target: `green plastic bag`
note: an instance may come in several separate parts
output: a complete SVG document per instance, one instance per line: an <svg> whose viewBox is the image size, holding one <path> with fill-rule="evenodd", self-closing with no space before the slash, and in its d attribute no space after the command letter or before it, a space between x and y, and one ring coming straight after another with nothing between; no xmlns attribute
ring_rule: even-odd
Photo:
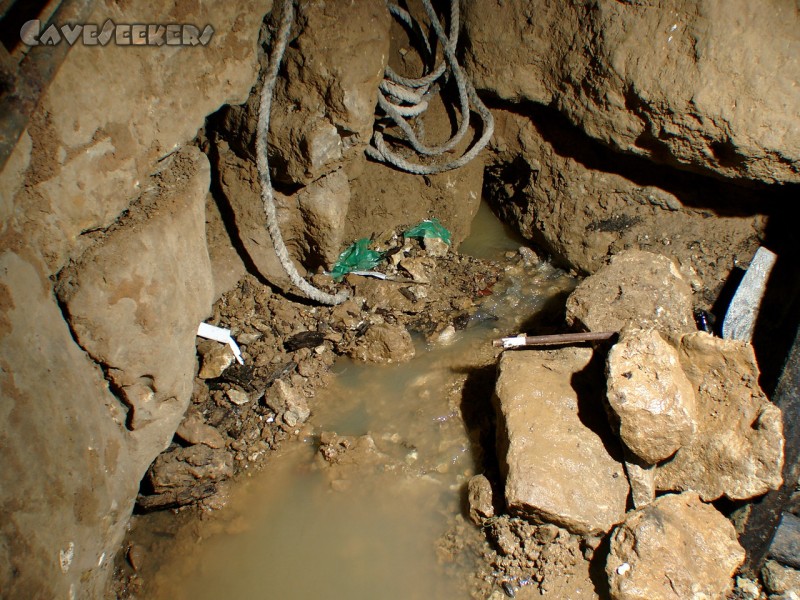
<svg viewBox="0 0 800 600"><path fill-rule="evenodd" d="M442 239L446 244L451 245L451 233L435 218L431 219L425 220L405 232L403 237L412 238L437 238Z"/></svg>
<svg viewBox="0 0 800 600"><path fill-rule="evenodd" d="M348 273L353 271L370 270L374 268L383 258L383 253L368 248L370 240L366 237L358 240L341 253L331 272L333 279L338 282Z"/></svg>

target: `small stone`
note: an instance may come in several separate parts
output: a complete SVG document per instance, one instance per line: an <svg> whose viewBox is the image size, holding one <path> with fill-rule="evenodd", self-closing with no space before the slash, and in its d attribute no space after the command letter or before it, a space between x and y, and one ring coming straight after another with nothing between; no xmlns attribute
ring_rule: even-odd
<svg viewBox="0 0 800 600"><path fill-rule="evenodd" d="M436 344L441 345L447 345L451 343L455 340L456 334L456 328L452 325L448 325L433 335L431 341Z"/></svg>
<svg viewBox="0 0 800 600"><path fill-rule="evenodd" d="M441 257L446 256L450 249L450 245L440 238L435 237L423 238L423 245L426 252L429 256L436 257Z"/></svg>
<svg viewBox="0 0 800 600"><path fill-rule="evenodd" d="M743 600L759 600L761 596L761 590L759 585L751 579L743 577L736 577L737 598Z"/></svg>
<svg viewBox="0 0 800 600"><path fill-rule="evenodd" d="M214 379L220 377L225 370L232 364L235 358L233 352L229 346L220 344L216 344L202 355L201 367L199 373L200 379Z"/></svg>
<svg viewBox="0 0 800 600"><path fill-rule="evenodd" d="M127 547L126 558L134 572L139 572L144 564L144 550L140 545L132 543Z"/></svg>
<svg viewBox="0 0 800 600"><path fill-rule="evenodd" d="M481 525L485 519L493 517L495 513L493 505L493 492L489 481L483 474L473 476L469 481L468 487L469 516L476 525Z"/></svg>
<svg viewBox="0 0 800 600"><path fill-rule="evenodd" d="M731 588L733 574L744 560L745 554L738 542L733 524L712 506L703 503L696 493L664 495L645 507L628 513L623 522L612 532L606 568L612 600L685 600L693 598L722 599Z"/></svg>
<svg viewBox="0 0 800 600"><path fill-rule="evenodd" d="M800 571L794 569L783 565L776 561L772 560L768 560L762 569L761 575L766 589L770 594L786 594L790 592L800 595Z"/></svg>
<svg viewBox="0 0 800 600"><path fill-rule="evenodd" d="M383 363L398 363L410 361L415 356L415 350L411 336L405 327L400 324L393 324L382 323L370 326L363 337L358 342L350 352L351 356L356 359L368 362Z"/></svg>
<svg viewBox="0 0 800 600"><path fill-rule="evenodd" d="M405 258L399 262L399 267L408 273L415 282L422 283L429 283L430 279L428 274L433 271L435 265L430 258Z"/></svg>
<svg viewBox="0 0 800 600"><path fill-rule="evenodd" d="M629 329L623 331L618 342L612 348L607 357L607 395L610 406L619 420L620 436L627 447L647 464L654 464L670 457L682 446L690 441L695 431L696 401L693 387L681 368L678 352L654 330Z"/></svg>
<svg viewBox="0 0 800 600"><path fill-rule="evenodd" d="M229 400L234 404L238 406L242 406L250 402L250 398L247 393L243 391L236 388L230 388L226 393Z"/></svg>
<svg viewBox="0 0 800 600"><path fill-rule="evenodd" d="M205 423L202 416L196 412L191 412L186 415L175 433L182 439L190 444L204 444L211 448L222 448L225 444L225 440L221 433L215 428Z"/></svg>
<svg viewBox="0 0 800 600"><path fill-rule="evenodd" d="M640 508L652 502L655 498L655 469L653 465L648 465L642 464L638 461L625 461L625 467L631 489L633 504L635 508Z"/></svg>

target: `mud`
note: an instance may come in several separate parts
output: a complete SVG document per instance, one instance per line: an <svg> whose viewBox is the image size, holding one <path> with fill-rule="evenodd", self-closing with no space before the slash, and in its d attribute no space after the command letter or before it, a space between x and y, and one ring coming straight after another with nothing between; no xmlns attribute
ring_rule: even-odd
<svg viewBox="0 0 800 600"><path fill-rule="evenodd" d="M500 513L478 527L467 520L467 482L476 472L485 473L496 487L499 478L494 453L494 417L490 401L498 352L489 342L493 337L534 327L545 331L563 322L563 304L575 281L540 259L501 234L492 244L466 242L466 249L480 247L495 260L448 252L444 257L429 256L420 241L406 242L390 231L382 245L405 247L405 258L425 263L429 284L398 283L348 276L355 298L339 308L321 308L284 298L248 275L216 304L213 323L231 328L242 344L246 367L230 366L218 379L197 380L190 415L219 433L225 445L215 451L229 456L233 477L199 478L179 492L153 495L157 476L153 471L138 501L142 510L187 504L170 524L162 512L135 516L128 550L118 567L118 598L217 597L209 591L253 576L245 572L259 567L226 566L219 549L241 526L247 530L246 552L227 548L247 564L249 552L273 555L276 542L293 559L280 559L281 571L270 586L276 597L305 597L323 590L290 575L311 567L328 572L328 591L337 597L364 597L386 581L380 575L389 563L400 573L416 572L414 585L406 580L398 598L441 596L485 598L496 592L557 598L581 589L594 598L582 540L554 526L536 526ZM407 329L413 337L416 357L405 365L373 365L346 358L366 342L368 328L386 324ZM297 555L298 538L311 532L315 540L307 556ZM178 438L162 457L186 453L187 440ZM286 397L308 404L310 414L287 408ZM332 510L354 532L329 524ZM400 288L411 291L398 306L391 308ZM238 598L254 593L251 588L238 588ZM343 545L352 553L343 557Z"/></svg>

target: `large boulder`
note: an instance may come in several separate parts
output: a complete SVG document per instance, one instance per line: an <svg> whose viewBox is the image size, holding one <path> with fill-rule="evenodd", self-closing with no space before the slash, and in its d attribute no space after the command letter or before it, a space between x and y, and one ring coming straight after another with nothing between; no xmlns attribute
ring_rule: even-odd
<svg viewBox="0 0 800 600"><path fill-rule="evenodd" d="M759 373L752 346L745 342L721 339L701 331L683 337L680 346L681 366L694 387L697 404L697 428L691 442L681 447L673 458L656 467L656 485L659 490L696 491L706 502L724 496L736 500L745 500L778 488L782 482L783 450L783 423L780 409L768 400L758 383Z"/></svg>
<svg viewBox="0 0 800 600"><path fill-rule="evenodd" d="M0 450L0 587L6 598L102 598L114 563L114 556L123 538L141 477L160 448L143 451L138 441L144 433L125 431L126 409L111 392L100 368L76 345L51 288L45 264L21 253L6 251L0 254Z"/></svg>
<svg viewBox="0 0 800 600"><path fill-rule="evenodd" d="M712 506L702 503L695 493L664 495L648 506L628 513L624 522L615 529L610 539L610 551L606 565L610 588L610 595L613 600L681 600L694 599L723 600L732 586L732 575L745 558L745 552L738 543L733 525Z"/></svg>
<svg viewBox="0 0 800 600"><path fill-rule="evenodd" d="M599 534L607 532L624 517L629 489L620 457L621 451L608 425L602 406L602 398L592 391L597 387L589 382L602 375L590 364L594 352L587 348L566 348L552 351L517 351L504 353L500 361L495 397L498 414L498 452L505 480L505 495L508 508L513 512L525 515L540 522L551 522L578 534Z"/></svg>
<svg viewBox="0 0 800 600"><path fill-rule="evenodd" d="M199 27L211 24L216 31L208 45L191 47L171 46L132 48L111 43L101 48L75 43L47 89L28 128L3 171L3 179L23 180L23 186L1 184L0 189L16 191L13 202L0 208L4 223L17 229L30 245L40 248L52 274L95 241L92 234L107 228L143 190L156 163L196 136L208 115L227 103L244 102L258 75L257 47L259 29L265 15L271 10L273 0L240 0L223 3L166 3L159 0L145 0L134 3L97 3L88 21L101 24L110 18L116 23L191 23Z"/></svg>
<svg viewBox="0 0 800 600"><path fill-rule="evenodd" d="M626 327L653 328L673 339L696 330L692 309L692 293L689 285L672 260L664 256L637 250L629 250L614 256L607 265L581 283L567 299L567 322L589 331L618 331Z"/></svg>
<svg viewBox="0 0 800 600"><path fill-rule="evenodd" d="M555 107L590 136L615 149L669 163L674 166L733 178L768 182L800 182L800 97L794 84L800 77L800 13L794 4L775 0L763 5L741 0L704 0L689 4L676 0L630 1L601 0L590 4L510 1L462 3L466 70L479 90L484 89L503 99L517 102L525 100Z"/></svg>
<svg viewBox="0 0 800 600"><path fill-rule="evenodd" d="M694 388L682 370L677 351L654 330L624 330L618 342L610 350L607 360L607 398L618 423L621 440L633 453L647 464L653 464L670 457L681 447L690 442L695 430L696 406Z"/></svg>
<svg viewBox="0 0 800 600"><path fill-rule="evenodd" d="M198 324L210 314L213 284L210 262L205 244L205 198L209 183L209 167L206 158L196 149L189 148L176 154L164 168L150 179L148 189L122 220L60 276L58 291L77 341L97 363L103 365L109 378L130 407L128 425L134 429L147 428L152 431L156 452L164 449L181 420L192 391L196 362L194 349Z"/></svg>

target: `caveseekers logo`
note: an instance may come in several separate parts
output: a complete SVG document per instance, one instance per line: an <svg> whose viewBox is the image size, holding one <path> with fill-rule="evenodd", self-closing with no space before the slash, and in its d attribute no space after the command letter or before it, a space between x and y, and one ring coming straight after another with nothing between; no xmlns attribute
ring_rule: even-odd
<svg viewBox="0 0 800 600"><path fill-rule="evenodd" d="M206 25L201 31L197 26L186 24L116 24L109 18L101 27L96 24L67 24L59 26L52 24L42 30L40 20L32 20L25 23L20 30L21 41L28 46L54 46L64 42L71 46L79 41L86 46L104 46L112 41L118 46L206 46L212 39L215 29L210 25Z"/></svg>

